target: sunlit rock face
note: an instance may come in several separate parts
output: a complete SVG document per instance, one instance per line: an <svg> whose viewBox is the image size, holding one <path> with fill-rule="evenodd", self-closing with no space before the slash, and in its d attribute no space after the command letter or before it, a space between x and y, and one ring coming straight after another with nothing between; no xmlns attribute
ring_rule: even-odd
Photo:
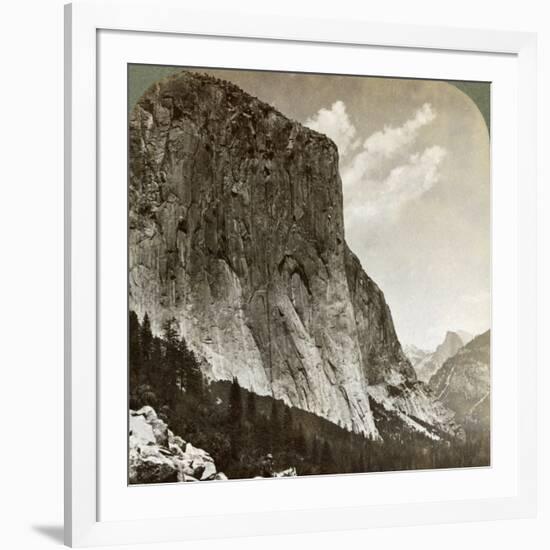
<svg viewBox="0 0 550 550"><path fill-rule="evenodd" d="M384 295L363 269L344 241L342 194L336 145L326 137L298 124L230 83L194 73L184 72L154 85L139 101L130 116L129 261L129 306L141 316L148 312L154 330L159 333L163 320L173 316L178 320L181 332L202 361L204 372L213 379L237 379L242 386L259 394L270 395L370 437L378 436L369 403L368 385L417 379L402 351Z"/></svg>

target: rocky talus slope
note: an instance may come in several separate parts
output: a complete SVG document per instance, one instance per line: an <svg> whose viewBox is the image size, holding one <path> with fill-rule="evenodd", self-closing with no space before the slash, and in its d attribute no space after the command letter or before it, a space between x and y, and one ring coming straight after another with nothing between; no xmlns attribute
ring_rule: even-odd
<svg viewBox="0 0 550 550"><path fill-rule="evenodd" d="M188 344L202 360L204 372L212 379L237 379L242 386L261 395L270 395L372 438L379 437L368 398L369 383L379 386L416 382L416 374L401 349L383 293L367 274L345 243L341 186L336 145L328 138L300 125L228 82L186 71L157 83L144 94L130 114L129 253L130 306L140 317L147 312L157 333L166 318L175 317ZM422 400L430 400L419 385ZM415 404L407 403L405 409L415 408Z"/></svg>
<svg viewBox="0 0 550 550"><path fill-rule="evenodd" d="M400 420L404 430L420 433L432 440L437 441L444 439L455 438L459 440L464 440L464 432L462 427L456 420L454 412L435 398L433 393L427 385L421 381L409 382L396 385L382 383L368 386L369 396L389 414Z"/></svg>
<svg viewBox="0 0 550 550"><path fill-rule="evenodd" d="M173 482L178 481L183 482L228 479L225 475L217 470L213 458L205 451L195 447L170 431L166 423L159 418L152 407L146 406L136 411L130 410L129 415L129 483L134 484Z"/></svg>
<svg viewBox="0 0 550 550"><path fill-rule="evenodd" d="M229 479L224 473L218 472L214 460L208 452L193 445L172 432L164 421L158 417L154 409L149 406L145 406L137 411L129 410L129 484L136 484L207 481ZM295 467L291 467L285 470L273 473L273 477L293 477L297 475Z"/></svg>

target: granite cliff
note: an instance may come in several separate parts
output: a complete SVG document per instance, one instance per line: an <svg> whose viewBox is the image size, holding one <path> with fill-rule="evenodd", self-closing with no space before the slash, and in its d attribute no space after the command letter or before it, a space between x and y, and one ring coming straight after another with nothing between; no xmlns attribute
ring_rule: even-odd
<svg viewBox="0 0 550 550"><path fill-rule="evenodd" d="M129 306L141 317L147 311L155 331L160 331L164 319L175 317L186 340L201 359L203 370L211 379L237 379L242 386L262 395L270 395L372 438L379 437L369 401L369 386L416 384L416 374L401 349L384 295L346 245L337 149L330 139L293 121L230 83L192 72L183 72L155 84L145 93L130 114L129 219ZM431 403L420 382L415 391ZM416 408L404 398L406 410ZM372 400L381 390L370 394Z"/></svg>

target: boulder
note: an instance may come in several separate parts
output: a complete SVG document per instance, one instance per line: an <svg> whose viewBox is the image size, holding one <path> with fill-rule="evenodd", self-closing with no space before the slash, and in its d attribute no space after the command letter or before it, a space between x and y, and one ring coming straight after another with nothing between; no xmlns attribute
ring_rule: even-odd
<svg viewBox="0 0 550 550"><path fill-rule="evenodd" d="M170 442L169 445L169 451L174 455L182 458L185 456L181 448L181 447Z"/></svg>
<svg viewBox="0 0 550 550"><path fill-rule="evenodd" d="M213 462L205 462L204 467L204 469L200 478L202 481L214 479L216 475L216 468Z"/></svg>
<svg viewBox="0 0 550 550"><path fill-rule="evenodd" d="M182 460L179 461L179 465L182 475L195 476L195 469L193 466L193 460L190 459L185 457L185 454Z"/></svg>
<svg viewBox="0 0 550 550"><path fill-rule="evenodd" d="M184 473L183 480L185 482L192 482L199 481L198 479L192 476L185 474Z"/></svg>
<svg viewBox="0 0 550 550"><path fill-rule="evenodd" d="M190 443L187 443L185 447L185 455L192 458L196 458L207 461L211 461L213 460L209 454L202 449L195 447Z"/></svg>
<svg viewBox="0 0 550 550"><path fill-rule="evenodd" d="M132 411L133 416L134 415L139 415L144 417L148 422L152 420L157 418L157 415L154 409L150 406L145 406L136 411Z"/></svg>
<svg viewBox="0 0 550 550"><path fill-rule="evenodd" d="M179 436L172 435L171 437L169 433L170 438L169 441L170 441L170 445L173 445L178 447L182 450L186 447L186 442Z"/></svg>
<svg viewBox="0 0 550 550"><path fill-rule="evenodd" d="M155 444L156 441L152 426L146 420L144 416L138 416L130 415L129 420L129 425L130 435L135 438L134 445L142 445Z"/></svg>
<svg viewBox="0 0 550 550"><path fill-rule="evenodd" d="M157 444L163 447L168 447L169 443L168 430L167 424L163 420L156 418L152 418L149 422L151 426L155 439Z"/></svg>
<svg viewBox="0 0 550 550"><path fill-rule="evenodd" d="M296 477L297 475L296 469L293 467L289 468L279 472L274 473L274 477L280 478L283 477Z"/></svg>
<svg viewBox="0 0 550 550"><path fill-rule="evenodd" d="M156 455L151 453L147 456L137 453L130 452L129 465L129 479L131 484L139 484L158 483L173 482L178 480L178 467L173 461L159 454Z"/></svg>
<svg viewBox="0 0 550 550"><path fill-rule="evenodd" d="M217 477L217 470L211 455L204 450L187 443L180 437L173 434L168 428L165 422L159 419L152 407L144 407L138 411L131 410L129 416L129 480L131 484L201 481L216 479L223 479Z"/></svg>

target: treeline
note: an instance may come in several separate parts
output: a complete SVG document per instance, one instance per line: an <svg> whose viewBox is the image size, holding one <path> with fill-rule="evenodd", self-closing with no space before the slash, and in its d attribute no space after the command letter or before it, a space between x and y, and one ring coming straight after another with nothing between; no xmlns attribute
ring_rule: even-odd
<svg viewBox="0 0 550 550"><path fill-rule="evenodd" d="M135 312L129 311L129 369L130 407L133 408L144 402L165 412L175 407L180 398L183 388L196 399L200 399L204 389L204 382L200 367L193 353L188 348L184 339L179 337L179 330L175 319L171 319L165 322L162 328L162 338L153 335L149 317L146 313L141 324Z"/></svg>
<svg viewBox="0 0 550 550"><path fill-rule="evenodd" d="M239 386L237 381L208 383L201 371L200 363L180 335L175 318L165 321L161 338L153 335L148 314L140 322L136 314L129 312L129 363L130 407L136 409L147 404L153 406L174 432L193 444L206 450L213 456L218 468L232 478L247 478L262 475L262 461L269 452L274 458L274 471L295 467L299 475L365 472L484 465L489 457L480 456L479 444L455 446L446 441L435 442L416 432L404 431L402 422L371 401L375 419L384 441L374 442L344 429L331 422L267 396L259 396Z"/></svg>

